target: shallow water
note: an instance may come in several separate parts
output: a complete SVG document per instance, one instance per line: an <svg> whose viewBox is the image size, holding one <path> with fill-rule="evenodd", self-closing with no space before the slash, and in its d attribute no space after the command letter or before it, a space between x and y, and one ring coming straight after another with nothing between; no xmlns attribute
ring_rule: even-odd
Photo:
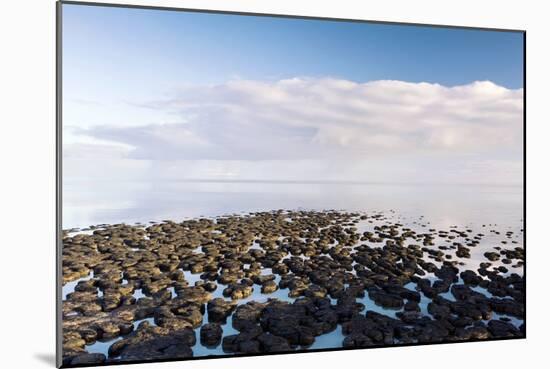
<svg viewBox="0 0 550 369"><path fill-rule="evenodd" d="M82 183L65 181L63 185L63 230L75 227L81 228L103 223L111 224L123 222L130 224L168 219L175 220L201 216L218 216L224 214L243 213L281 209L303 209L320 210L333 209L350 211L385 212L393 210L405 220L421 217L435 228L446 227L454 224L463 226L489 224L504 226L515 225L522 221L523 211L523 189L519 186L453 185L424 184L420 185L390 184L302 183L200 182L166 182L160 183L138 182L100 182L84 186L95 190L84 190Z"/></svg>
<svg viewBox="0 0 550 369"><path fill-rule="evenodd" d="M320 349L341 347L345 337L342 332L342 328L339 324L335 330L317 337L312 345L308 347L298 347L298 349ZM262 294L259 286L254 284L254 292L247 298L237 300L237 304L241 305L251 301L266 302L269 298L274 298L291 303L296 299L288 296L288 289L281 289L269 294ZM370 298L365 290L365 297L357 297L357 302L362 303L365 307L363 314L367 311L373 311L397 319L397 313L404 309L390 309L379 306ZM207 347L200 342L200 326L194 330L197 342L192 348L194 356L222 355L227 353L223 351L221 343L214 347ZM104 353L107 357L109 347L115 342L124 337L120 337L107 341L98 341L85 347L89 353ZM421 314L432 317L428 310L428 305L432 300L419 291L421 298L419 305ZM505 319L518 328L524 320L504 314L493 313L493 319ZM222 324L223 337L239 333L232 325L232 317L228 316L226 324ZM185 278L189 285L193 285L200 280L201 273L194 274L189 271L183 271ZM212 292L212 298L232 299L223 296L223 290L226 286L218 283L218 288ZM146 321L155 326L154 319L150 317L133 322L135 330L142 321ZM472 287L472 290L479 292L489 297L493 297L487 290L481 287ZM73 291L76 281L64 286L64 295ZM439 295L451 301L456 301L450 290ZM139 288L132 294L136 298L147 297ZM403 287L416 291L416 285L413 281ZM272 274L271 268L263 268L261 274ZM206 309L203 318L203 324L208 323L208 313ZM93 272L92 274L77 281L86 280L93 277ZM170 287L171 296L176 296L174 288ZM338 299L331 298L331 304L336 305ZM281 277L276 275L275 283L279 283ZM460 279L456 284L463 284L462 280ZM438 278L428 276L434 280Z"/></svg>
<svg viewBox="0 0 550 369"><path fill-rule="evenodd" d="M181 220L199 216L215 217L225 214L282 209L300 209L317 210L334 209L365 212L370 215L380 211L386 218L372 222L364 221L354 225L359 233L373 231L375 225L400 223L416 232L426 232L430 229L445 230L457 229L462 230L470 229L472 236L482 232L484 236L479 245L470 249L472 257L458 259L465 264L458 267L462 270L477 270L479 263L488 260L482 255L487 251L495 251L494 247L523 247L523 195L521 187L416 185L301 184L274 183L169 183L152 189L145 184L135 184L125 191L123 186L117 191L119 184L113 184L110 191L103 192L98 189L92 193L77 193L77 187L69 185L64 187L65 201L63 211L63 228L84 228L95 224L124 222L128 224L145 223L166 219ZM341 347L344 338L340 324L334 331L318 337L310 348L315 349ZM253 300L262 302L272 297L291 302L295 299L288 297L288 290L278 290L270 294L261 294L259 285L254 285L253 295L238 301L240 305ZM217 355L224 354L221 344L216 347L205 347L200 342L200 328L196 328L197 344L192 348L195 356ZM365 297L356 299L368 309L394 318L399 310L386 309L375 304L365 292ZM97 342L86 347L88 351L107 354L109 347L117 339L107 342ZM93 274L66 284L63 288L63 299L73 290L79 281L93 278ZM222 327L224 336L238 333L232 326L231 316ZM185 279L191 285L200 280L200 274L183 271ZM422 314L429 316L427 306L431 300L421 293L420 309ZM517 328L523 321L513 317L495 314L493 319L508 318ZM452 240L436 237L436 245L452 246ZM523 267L506 266L509 273L523 274ZM224 285L220 285L211 295L228 299L223 296ZM488 291L480 287L473 287L475 291L492 298ZM450 291L440 295L448 300L455 301ZM133 294L136 299L146 297L140 289ZM374 247L383 247L382 243L359 242ZM404 287L416 291L415 283L410 283ZM264 268L261 274L271 274L271 268ZM454 256L456 250L450 249L443 252ZM258 242L250 244L251 249L260 248ZM513 231L511 238L506 238L505 231ZM436 279L433 274L427 273L425 278ZM428 258L438 267L442 264ZM206 313L202 323L209 321ZM499 260L494 266L504 265ZM276 282L280 282L280 276L276 275ZM115 195L112 202L107 197ZM500 230L499 235L490 230ZM293 257L308 259L303 255ZM200 246L195 252L201 252ZM176 292L171 288L172 296ZM146 318L152 323L152 318Z"/></svg>
<svg viewBox="0 0 550 369"><path fill-rule="evenodd" d="M108 357L108 350L111 345L116 342L124 338L124 336L122 336L109 340L99 340L90 345L86 345L85 349L90 353L100 353L104 354ZM139 320L133 322L134 330L138 327L141 322L146 321L153 325L154 325L154 318L146 318Z"/></svg>
<svg viewBox="0 0 550 369"><path fill-rule="evenodd" d="M88 276L82 277L74 281L68 282L62 287L62 299L65 300L67 299L67 295L75 291L75 288L79 282L84 281L91 280L94 276L93 270Z"/></svg>

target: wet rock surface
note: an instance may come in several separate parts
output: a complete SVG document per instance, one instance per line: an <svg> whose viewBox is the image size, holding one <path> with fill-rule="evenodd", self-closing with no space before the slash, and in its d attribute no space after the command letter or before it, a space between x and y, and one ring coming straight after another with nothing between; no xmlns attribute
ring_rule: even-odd
<svg viewBox="0 0 550 369"><path fill-rule="evenodd" d="M63 242L63 281L66 292L63 304L63 355L65 365L84 365L109 362L191 357L195 355L234 353L269 353L314 348L318 337L341 331L343 338L330 347L366 347L397 344L473 340L524 336L525 286L523 275L524 255L521 232L477 233L469 228L434 229L419 223L414 229L379 213L365 214L330 211L275 211L178 222L165 221L148 225L97 225L85 234L65 231ZM489 237L493 246L480 249Z"/></svg>
<svg viewBox="0 0 550 369"><path fill-rule="evenodd" d="M149 360L176 358L187 358L193 355L191 348L195 343L196 338L193 330L188 328L178 329L174 329L150 326L148 322L144 322L139 325L137 329L129 335L113 344L109 349L109 356L118 357L122 361Z"/></svg>
<svg viewBox="0 0 550 369"><path fill-rule="evenodd" d="M218 346L221 341L223 330L219 324L215 323L209 323L202 326L200 332L200 339L202 344L206 346L213 347Z"/></svg>

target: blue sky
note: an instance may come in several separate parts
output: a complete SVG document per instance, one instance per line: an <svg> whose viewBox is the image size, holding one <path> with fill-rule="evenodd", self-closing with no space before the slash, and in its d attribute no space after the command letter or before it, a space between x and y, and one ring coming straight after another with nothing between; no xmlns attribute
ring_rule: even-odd
<svg viewBox="0 0 550 369"><path fill-rule="evenodd" d="M522 181L523 37L522 33L381 24L196 13L73 5L63 5L63 74L64 174L66 178L197 179L327 180L418 181L418 172L429 170L423 181L516 183Z"/></svg>
<svg viewBox="0 0 550 369"><path fill-rule="evenodd" d="M65 71L69 77L78 71L80 78L93 78L102 73L107 78L120 78L134 87L142 83L153 83L161 88L179 83L221 83L229 77L253 79L278 79L299 76L329 76L361 82L386 79L414 82L431 82L450 86L469 83L478 80L489 80L507 88L521 88L523 84L523 34L514 32L482 31L461 29L312 20L179 12L120 8L64 5L64 58L68 66Z"/></svg>

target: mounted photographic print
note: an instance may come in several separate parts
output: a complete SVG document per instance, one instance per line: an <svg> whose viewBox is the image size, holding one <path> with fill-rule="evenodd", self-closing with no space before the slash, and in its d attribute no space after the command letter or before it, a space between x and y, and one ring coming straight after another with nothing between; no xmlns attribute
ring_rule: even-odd
<svg viewBox="0 0 550 369"><path fill-rule="evenodd" d="M524 129L524 31L392 23L384 22L67 2L58 2L58 364L66 367L429 344L525 338Z"/></svg>

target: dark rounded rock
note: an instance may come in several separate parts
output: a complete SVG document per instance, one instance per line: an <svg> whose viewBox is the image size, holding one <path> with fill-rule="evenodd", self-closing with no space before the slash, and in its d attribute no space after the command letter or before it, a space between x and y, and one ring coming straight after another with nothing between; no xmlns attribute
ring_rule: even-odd
<svg viewBox="0 0 550 369"><path fill-rule="evenodd" d="M262 352L270 353L281 352L287 352L291 350L291 348L287 340L281 337L279 337L269 333L262 333L257 339L261 346Z"/></svg>
<svg viewBox="0 0 550 369"><path fill-rule="evenodd" d="M209 301L207 305L208 319L211 322L225 322L226 318L231 314L236 307L236 302L232 301L227 301L222 298L216 298L210 301Z"/></svg>
<svg viewBox="0 0 550 369"><path fill-rule="evenodd" d="M202 344L208 347L215 347L219 345L221 341L223 331L221 326L216 323L209 323L202 326L200 330L200 340Z"/></svg>
<svg viewBox="0 0 550 369"><path fill-rule="evenodd" d="M404 306L403 298L397 295L387 293L381 290L370 290L368 293L369 297L378 305L387 308L399 309Z"/></svg>
<svg viewBox="0 0 550 369"><path fill-rule="evenodd" d="M98 353L83 353L85 354L80 354L73 357L70 361L70 365L77 366L84 366L101 364L105 362L106 358L104 354Z"/></svg>
<svg viewBox="0 0 550 369"><path fill-rule="evenodd" d="M484 256L491 261L494 261L499 260L500 256L501 255L495 252L486 252L485 251Z"/></svg>
<svg viewBox="0 0 550 369"><path fill-rule="evenodd" d="M276 282L272 280L267 280L269 281L264 282L261 287L261 292L265 294L267 294L275 292L278 288L278 286Z"/></svg>
<svg viewBox="0 0 550 369"><path fill-rule="evenodd" d="M363 334L358 333L354 333L345 337L342 343L343 347L349 348L351 347L355 348L360 347L367 347L373 345L373 343L371 339L367 336Z"/></svg>
<svg viewBox="0 0 550 369"><path fill-rule="evenodd" d="M492 336L500 338L503 337L513 337L519 335L519 330L515 326L510 323L499 320L491 320L488 324L488 329Z"/></svg>

